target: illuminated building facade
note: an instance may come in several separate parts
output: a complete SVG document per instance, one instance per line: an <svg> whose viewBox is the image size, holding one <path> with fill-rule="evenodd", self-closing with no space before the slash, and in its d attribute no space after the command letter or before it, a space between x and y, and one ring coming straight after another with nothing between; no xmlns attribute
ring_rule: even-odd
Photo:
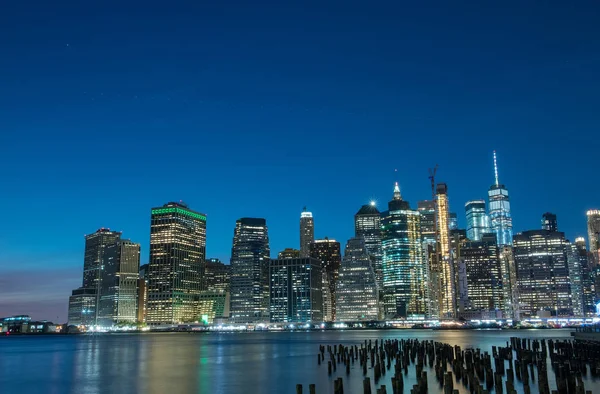
<svg viewBox="0 0 600 394"><path fill-rule="evenodd" d="M88 326L93 326L96 322L96 293L95 289L85 288L81 287L72 291L72 295L69 297L68 316L68 324L77 326L81 325Z"/></svg>
<svg viewBox="0 0 600 394"><path fill-rule="evenodd" d="M551 212L547 212L542 215L541 223L542 227L540 227L544 230L553 231L558 231L557 217L556 214L550 213Z"/></svg>
<svg viewBox="0 0 600 394"><path fill-rule="evenodd" d="M223 263L217 258L206 259L204 273L204 290L211 292L216 292L221 291L226 292L230 292L230 286L231 266Z"/></svg>
<svg viewBox="0 0 600 394"><path fill-rule="evenodd" d="M576 254L579 261L579 266L581 267L582 283L582 294L583 312L586 317L592 317L596 316L595 302L596 298L594 271L589 263L588 252L586 247L585 238L581 237L577 237L575 240Z"/></svg>
<svg viewBox="0 0 600 394"><path fill-rule="evenodd" d="M503 317L507 318L511 318L515 320L520 320L519 295L518 290L517 271L515 265L514 255L512 247L506 245L499 248L502 274L504 306L503 313Z"/></svg>
<svg viewBox="0 0 600 394"><path fill-rule="evenodd" d="M573 315L577 317L584 317L584 302L583 279L583 268L578 254L578 250L576 244L572 244L568 241L566 241L567 255L567 259L569 274L572 307Z"/></svg>
<svg viewBox="0 0 600 394"><path fill-rule="evenodd" d="M468 241L460 248L460 259L465 262L468 300L468 304L467 309L475 311L502 311L504 308L502 272L501 267L500 255L494 234L488 234L483 236L480 241Z"/></svg>
<svg viewBox="0 0 600 394"><path fill-rule="evenodd" d="M436 224L435 201L428 200L418 201L418 211L420 216L424 267L424 281L429 284L425 288L426 307L429 317L434 318L439 318L440 283L440 279L438 259L436 248Z"/></svg>
<svg viewBox="0 0 600 394"><path fill-rule="evenodd" d="M365 240L361 237L356 237L349 240L345 247L345 251L340 270L337 292L336 315L336 320L341 321L377 320L379 315L378 296L378 290L375 273L372 264L371 256L366 248Z"/></svg>
<svg viewBox="0 0 600 394"><path fill-rule="evenodd" d="M496 152L494 152L495 183L491 186L488 192L489 202L489 208L490 224L492 231L496 234L499 247L506 245L512 245L513 239L512 218L508 191L504 185L499 183L496 156Z"/></svg>
<svg viewBox="0 0 600 394"><path fill-rule="evenodd" d="M489 218L486 212L486 205L484 200L474 200L466 202L465 209L467 225L467 236L470 241L477 241L482 240L483 234L490 233L491 231L489 224Z"/></svg>
<svg viewBox="0 0 600 394"><path fill-rule="evenodd" d="M138 287L137 310L137 321L141 323L145 323L147 315L148 286L148 270L149 264L145 264L140 266L139 272Z"/></svg>
<svg viewBox="0 0 600 394"><path fill-rule="evenodd" d="M310 257L310 246L314 239L314 222L312 213L307 211L305 206L300 218L300 257Z"/></svg>
<svg viewBox="0 0 600 394"><path fill-rule="evenodd" d="M296 249L291 248L287 248L282 251L278 253L278 259L300 258L300 251Z"/></svg>
<svg viewBox="0 0 600 394"><path fill-rule="evenodd" d="M436 188L438 244L437 249L439 262L438 267L440 295L440 318L452 318L456 317L456 298L455 275L454 264L452 260L450 245L449 212L449 203L447 191L448 189L446 183L439 183Z"/></svg>
<svg viewBox="0 0 600 394"><path fill-rule="evenodd" d="M321 262L313 258L286 258L271 260L269 269L270 285L270 321L276 323L295 323L318 322L323 321L323 306L322 293L323 287Z"/></svg>
<svg viewBox="0 0 600 394"><path fill-rule="evenodd" d="M588 243L589 249L592 255L593 260L592 265L596 265L600 264L599 256L600 246L600 210L594 209L587 211L587 219L588 239Z"/></svg>
<svg viewBox="0 0 600 394"><path fill-rule="evenodd" d="M323 318L327 321L331 320L335 320L336 300L336 291L341 261L341 250L340 243L335 240L331 240L326 237L322 239L315 240L310 246L310 257L316 259L321 262L323 277L322 281L323 287L323 301L324 305L323 310L324 314Z"/></svg>
<svg viewBox="0 0 600 394"><path fill-rule="evenodd" d="M374 203L367 205L363 205L354 217L355 229L355 237L362 237L364 240L365 247L372 261L373 268L375 273L376 281L378 289L382 289L383 283L383 274L382 261L383 257L382 250L381 227L381 215Z"/></svg>
<svg viewBox="0 0 600 394"><path fill-rule="evenodd" d="M514 236L514 258L517 275L521 317L550 316L567 317L573 315L571 296L567 255L569 243L565 240L564 233L545 230L524 231Z"/></svg>
<svg viewBox="0 0 600 394"><path fill-rule="evenodd" d="M397 181L394 190L394 197L388 204L388 211L382 213L382 236L384 307L386 318L423 317L427 315L425 297L424 266L423 251L421 241L421 225L419 212L411 209L409 203L402 199Z"/></svg>
<svg viewBox="0 0 600 394"><path fill-rule="evenodd" d="M168 325L196 321L197 317L196 298L202 289L202 276L205 257L206 237L206 215L197 212L190 209L184 203L169 202L161 207L151 209L150 260L148 271L148 294L147 323L151 325Z"/></svg>
<svg viewBox="0 0 600 394"><path fill-rule="evenodd" d="M457 214L453 212L450 212L448 218L448 226L450 231L459 229L458 228L458 221Z"/></svg>
<svg viewBox="0 0 600 394"><path fill-rule="evenodd" d="M215 291L205 290L195 297L196 301L196 309L197 321L206 324L214 324L218 318L226 318L229 316L230 294L231 293L220 290Z"/></svg>
<svg viewBox="0 0 600 394"><path fill-rule="evenodd" d="M269 271L270 253L268 231L266 220L262 218L242 218L237 220L234 232L231 261L231 319L237 323L247 323L269 321Z"/></svg>
<svg viewBox="0 0 600 394"><path fill-rule="evenodd" d="M122 239L113 244L106 246L103 254L102 275L98 312L98 324L107 327L123 322L135 323L138 319L138 285L140 262L140 244Z"/></svg>

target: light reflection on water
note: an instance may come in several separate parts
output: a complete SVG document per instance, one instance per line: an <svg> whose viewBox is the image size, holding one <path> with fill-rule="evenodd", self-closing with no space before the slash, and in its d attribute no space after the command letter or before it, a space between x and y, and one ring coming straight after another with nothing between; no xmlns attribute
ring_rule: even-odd
<svg viewBox="0 0 600 394"><path fill-rule="evenodd" d="M222 333L179 334L174 333L122 334L87 336L29 336L0 338L0 392L40 392L54 394L70 393L77 394L130 393L140 392L154 394L203 393L227 394L232 393L295 393L295 384L302 383L307 393L309 383L316 383L318 394L331 393L333 389L332 378L341 375L344 379L344 393L362 394L362 375L357 362L354 367L358 370L347 376L342 365L330 379L325 365L317 366L318 344L359 344L366 339L407 338L431 339L467 348L472 347L491 352L491 346L504 346L511 336L535 338L569 338L569 330L464 331L395 330L383 331L240 333L230 334ZM600 393L600 383L587 380L585 389ZM411 387L414 382L414 368L411 368L404 387ZM431 392L435 392L434 374L428 370ZM390 373L381 381L389 386ZM554 378L549 376L550 386L554 387ZM460 385L461 393L467 392Z"/></svg>

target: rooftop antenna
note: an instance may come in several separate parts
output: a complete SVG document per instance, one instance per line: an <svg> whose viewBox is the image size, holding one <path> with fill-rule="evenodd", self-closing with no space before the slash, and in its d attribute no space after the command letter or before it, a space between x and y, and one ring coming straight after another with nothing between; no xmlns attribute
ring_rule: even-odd
<svg viewBox="0 0 600 394"><path fill-rule="evenodd" d="M495 179L495 183L497 187L499 185L498 172L497 163L496 152L494 149L493 153L494 165Z"/></svg>

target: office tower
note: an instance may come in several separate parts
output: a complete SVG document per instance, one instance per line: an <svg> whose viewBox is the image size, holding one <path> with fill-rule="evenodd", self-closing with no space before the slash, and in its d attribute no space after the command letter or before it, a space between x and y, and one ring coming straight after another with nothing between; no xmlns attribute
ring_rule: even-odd
<svg viewBox="0 0 600 394"><path fill-rule="evenodd" d="M81 287L72 291L72 295L69 297L68 316L68 324L78 326L92 326L96 324L96 290L91 288L85 288Z"/></svg>
<svg viewBox="0 0 600 394"><path fill-rule="evenodd" d="M103 257L106 246L116 243L120 239L121 233L106 228L102 228L93 233L85 236L85 253L84 257L83 288L89 288L97 290L100 288L101 278L101 273Z"/></svg>
<svg viewBox="0 0 600 394"><path fill-rule="evenodd" d="M460 312L464 312L468 306L467 270L463 260L461 258L461 250L468 240L465 229L457 229L449 231L450 247L450 260L453 266L454 278L455 305L456 309L455 313L458 315Z"/></svg>
<svg viewBox="0 0 600 394"><path fill-rule="evenodd" d="M502 274L504 306L503 313L504 318L509 319L520 320L519 295L518 290L517 271L515 265L514 255L512 246L505 245L499 248Z"/></svg>
<svg viewBox="0 0 600 394"><path fill-rule="evenodd" d="M504 185L499 183L496 156L496 152L494 151L495 184L491 186L488 192L489 200L489 208L490 224L492 231L496 234L499 247L506 245L512 245L513 240L512 219L508 191Z"/></svg>
<svg viewBox="0 0 600 394"><path fill-rule="evenodd" d="M420 215L421 226L422 234L423 241L435 243L436 242L435 229L435 201L425 200L418 202L418 211Z"/></svg>
<svg viewBox="0 0 600 394"><path fill-rule="evenodd" d="M563 233L559 232L551 232L547 230L533 230L523 232L514 236L514 258L516 267L520 307L523 317L547 317L552 316L567 317L572 315L572 310L567 255L568 244Z"/></svg>
<svg viewBox="0 0 600 394"><path fill-rule="evenodd" d="M584 317L584 302L583 279L583 268L579 257L577 245L576 244L572 244L567 240L565 245L567 249L567 261L571 296L572 314L577 317Z"/></svg>
<svg viewBox="0 0 600 394"><path fill-rule="evenodd" d="M197 212L190 209L184 203L169 202L161 207L151 208L150 260L148 272L148 295L147 322L151 325L175 324L197 320L196 298L202 289L202 273L205 257L206 235L206 215Z"/></svg>
<svg viewBox="0 0 600 394"><path fill-rule="evenodd" d="M137 310L137 321L141 323L145 323L147 315L148 286L148 274L149 264L145 264L140 266L139 271L138 285Z"/></svg>
<svg viewBox="0 0 600 394"><path fill-rule="evenodd" d="M439 262L438 266L439 274L440 302L440 318L454 318L456 315L456 300L455 277L454 266L450 250L449 208L449 204L447 190L447 185L444 183L438 183L436 189L438 244L437 249Z"/></svg>
<svg viewBox="0 0 600 394"><path fill-rule="evenodd" d="M599 265L600 263L599 257L600 245L600 210L594 209L587 211L587 219L588 239L588 243L589 249L592 254L593 261L591 265Z"/></svg>
<svg viewBox="0 0 600 394"><path fill-rule="evenodd" d="M300 218L300 257L310 257L310 245L314 240L314 222L313 218L312 213L307 211L305 206Z"/></svg>
<svg viewBox="0 0 600 394"><path fill-rule="evenodd" d="M489 218L486 213L486 206L484 200L473 200L467 202L465 205L465 209L467 225L467 237L473 241L478 241L482 239L483 234L492 232L489 226Z"/></svg>
<svg viewBox="0 0 600 394"><path fill-rule="evenodd" d="M435 201L428 200L418 201L418 210L420 217L421 224L422 244L424 263L424 281L429 284L425 288L426 307L429 317L434 318L439 318L440 283L439 267L436 246L436 228L435 224L436 220L435 205Z"/></svg>
<svg viewBox="0 0 600 394"><path fill-rule="evenodd" d="M340 270L337 292L336 315L336 320L341 321L377 320L379 316L379 311L378 300L379 296L375 273L372 264L371 256L368 252L365 241L362 237L356 237L349 240L345 247L345 251Z"/></svg>
<svg viewBox="0 0 600 394"><path fill-rule="evenodd" d="M336 303L336 290L341 260L341 256L340 243L334 240L326 238L315 240L310 246L310 257L314 258L321 262L323 277L322 283L323 285L323 318L327 321L336 319L335 313Z"/></svg>
<svg viewBox="0 0 600 394"><path fill-rule="evenodd" d="M296 249L291 248L287 248L282 251L278 253L278 259L283 259L300 258L300 251Z"/></svg>
<svg viewBox="0 0 600 394"><path fill-rule="evenodd" d="M457 214L453 212L450 212L448 216L448 223L449 229L450 231L458 229L458 223Z"/></svg>
<svg viewBox="0 0 600 394"><path fill-rule="evenodd" d="M230 286L231 266L223 263L218 258L211 258L206 260L205 264L204 281L204 286L203 290L210 291L217 291L230 292Z"/></svg>
<svg viewBox="0 0 600 394"><path fill-rule="evenodd" d="M135 323L137 319L138 284L140 263L140 244L121 239L115 243L106 246L103 254L102 273L98 312L98 324L105 327L109 327L122 322Z"/></svg>
<svg viewBox="0 0 600 394"><path fill-rule="evenodd" d="M396 181L393 198L388 204L388 211L382 212L382 232L384 305L386 317L391 318L422 317L427 315L425 295L424 270L424 261L421 240L421 225L419 212L410 208L409 202L402 199L398 184Z"/></svg>
<svg viewBox="0 0 600 394"><path fill-rule="evenodd" d="M378 289L382 289L383 284L382 251L381 228L381 215L374 202L370 204L363 205L354 217L355 229L355 237L362 237L364 240L365 247L371 259L376 278Z"/></svg>
<svg viewBox="0 0 600 394"><path fill-rule="evenodd" d="M581 269L582 281L582 298L584 316L588 317L592 317L596 316L595 297L595 284L594 271L589 263L588 253L584 237L577 237L575 240L576 253L578 258Z"/></svg>
<svg viewBox="0 0 600 394"><path fill-rule="evenodd" d="M480 314L479 318L492 318L501 317L500 314L504 307L502 274L500 256L499 250L497 246L496 238L494 234L485 234L480 241L468 241L460 248L460 260L464 262L466 270L467 292L468 303L467 310Z"/></svg>
<svg viewBox="0 0 600 394"><path fill-rule="evenodd" d="M102 276L102 264L105 247L115 243L120 239L121 233L106 228L102 228L93 233L85 236L85 242L83 274L82 287L73 290L69 300L69 318L70 324L87 326L92 325L97 325L98 317L100 291ZM93 301L93 305L89 304Z"/></svg>
<svg viewBox="0 0 600 394"><path fill-rule="evenodd" d="M270 321L276 323L302 323L323 321L322 300L322 292L323 288L321 262L313 258L286 258L270 260L269 276L270 288Z"/></svg>
<svg viewBox="0 0 600 394"><path fill-rule="evenodd" d="M268 231L266 220L261 218L242 218L237 220L234 232L231 261L231 308L230 313L233 321L239 323L249 323L269 320L269 271L270 253Z"/></svg>
<svg viewBox="0 0 600 394"><path fill-rule="evenodd" d="M554 231L558 231L557 218L556 214L550 213L551 212L547 212L542 215L541 226L542 230Z"/></svg>

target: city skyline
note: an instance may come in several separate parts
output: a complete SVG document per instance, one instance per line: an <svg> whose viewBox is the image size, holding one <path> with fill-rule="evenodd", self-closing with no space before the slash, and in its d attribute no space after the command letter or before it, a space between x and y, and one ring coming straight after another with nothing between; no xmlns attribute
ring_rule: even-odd
<svg viewBox="0 0 600 394"><path fill-rule="evenodd" d="M590 169L597 168L595 144L590 143L600 127L600 119L596 108L600 54L595 5L538 5L440 4L433 8L422 4L387 4L376 7L274 4L268 7L189 4L182 9L146 4L133 19L130 8L101 5L92 12L84 3L69 1L58 4L40 3L33 7L13 1L2 10L10 17L0 27L3 41L0 106L0 165L4 168L0 200L5 208L0 236L0 316L27 312L39 319L66 320L65 296L81 285L84 236L106 226L141 245L141 264L149 263L149 208L180 199L208 217L206 256L230 262L231 228L240 217L260 217L268 220L272 254L289 247L298 248L298 220L303 206L314 214L314 238L336 238L342 245L354 235L353 214L374 199L380 212L384 210L394 181L399 181L405 199L413 204L431 199L427 169L440 165L436 180L448 184L450 211L458 214L459 228L465 228L464 204L471 200L489 201L487 192L494 181L491 152L497 149L501 181L509 191L514 233L538 228L541 213L554 212L569 241L586 234L586 211L600 208L600 185L590 180Z"/></svg>

